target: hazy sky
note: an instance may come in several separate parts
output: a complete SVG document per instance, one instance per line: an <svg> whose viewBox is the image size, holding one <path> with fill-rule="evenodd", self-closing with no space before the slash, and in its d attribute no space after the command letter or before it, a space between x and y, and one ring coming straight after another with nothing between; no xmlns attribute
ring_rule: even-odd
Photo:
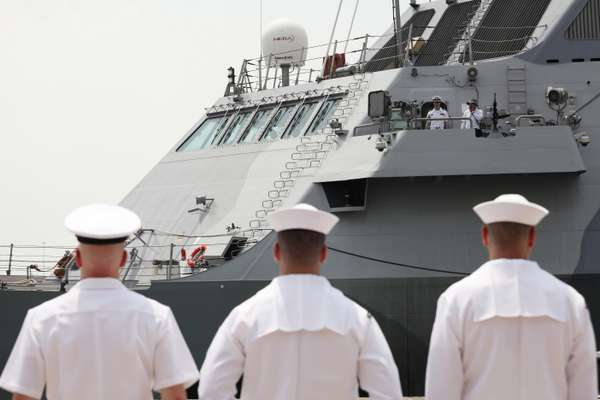
<svg viewBox="0 0 600 400"><path fill-rule="evenodd" d="M239 68L242 59L256 57L259 52L259 0L0 0L0 179L4 188L0 201L0 244L68 244L74 242L62 225L63 218L72 208L92 202L118 203L189 129L225 90L227 66ZM307 28L310 44L327 42L338 5L338 0L264 0L264 24L278 17L292 18ZM391 0L362 0L354 29L354 35L383 33L391 24ZM345 0L337 39L345 39L355 0Z"/></svg>

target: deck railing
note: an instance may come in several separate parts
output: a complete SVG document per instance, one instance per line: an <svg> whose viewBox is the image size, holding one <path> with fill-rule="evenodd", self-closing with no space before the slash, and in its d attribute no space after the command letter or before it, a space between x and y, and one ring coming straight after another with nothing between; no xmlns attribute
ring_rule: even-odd
<svg viewBox="0 0 600 400"><path fill-rule="evenodd" d="M385 46L373 47L373 41L380 39L392 39L395 34L381 35L365 35L333 42L332 51L325 60L322 54L329 44L325 43L275 54L267 54L257 58L243 60L235 85L237 94L253 92L281 87L283 82L278 66L273 66L272 60L280 56L301 51L307 55L304 66L292 66L289 75L289 84L293 86L337 77L366 72L368 63L377 62L391 66L400 65L411 66L419 56L428 56L427 49L434 39L429 38L436 26L414 26L423 31L422 36L412 37L413 26L402 28L408 32L406 39L402 44L403 52L399 56L396 44L387 40ZM514 50L508 50L502 55L502 50L480 51L473 49L474 43L485 41L473 37L475 32L482 29L500 29L496 27L487 27L470 24L464 26L467 33L464 37L456 38L458 44L444 54L446 64L460 63L464 64L471 63L476 59L485 59L487 53L493 57L516 54ZM519 52L527 51L536 44L540 35L548 28L547 24L533 27L502 27L503 30L522 30L526 28L534 28L534 33L529 36L504 40L486 40L485 43L500 44L511 42L521 42L525 44ZM343 64L337 65L332 58L342 53L345 59Z"/></svg>
<svg viewBox="0 0 600 400"><path fill-rule="evenodd" d="M127 242L125 248L128 253L128 261L121 270L120 278L124 281L136 281L147 286L153 279L175 279L202 272L222 264L225 260L222 255L215 255L210 252L210 247L224 248L232 245L232 238L239 238L233 241L237 247L230 256L235 256L258 241L255 228L243 230L236 227L228 233L215 235L192 235L178 234L149 229L141 230ZM76 245L20 244L12 244L0 245L0 290L18 287L33 287L47 281L68 283L79 279L79 273L74 265L73 252ZM190 266L191 253L204 241L209 244L207 254L202 259L207 262L195 262ZM182 258L182 249L188 254Z"/></svg>

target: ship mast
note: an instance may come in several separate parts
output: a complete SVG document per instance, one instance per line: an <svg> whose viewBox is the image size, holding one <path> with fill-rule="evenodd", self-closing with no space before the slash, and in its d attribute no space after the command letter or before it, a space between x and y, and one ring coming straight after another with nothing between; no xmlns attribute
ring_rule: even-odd
<svg viewBox="0 0 600 400"><path fill-rule="evenodd" d="M394 30L396 38L397 49L396 50L396 67L403 67L403 50L401 24L401 18L399 0L392 0L393 10L394 26Z"/></svg>

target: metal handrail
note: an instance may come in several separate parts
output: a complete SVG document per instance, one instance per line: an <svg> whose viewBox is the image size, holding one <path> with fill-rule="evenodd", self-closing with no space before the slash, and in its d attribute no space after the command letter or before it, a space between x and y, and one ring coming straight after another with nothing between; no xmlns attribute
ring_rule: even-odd
<svg viewBox="0 0 600 400"><path fill-rule="evenodd" d="M469 121L469 129L473 129L473 122L470 118L466 117L448 117L446 118L434 118L436 119L428 118L414 118L407 121L409 127L416 122L431 121ZM355 126L353 130L353 136L356 136L356 132L366 128L377 127L379 131L370 134L381 134L383 129L383 122L377 122Z"/></svg>
<svg viewBox="0 0 600 400"><path fill-rule="evenodd" d="M516 116L515 122L517 127L518 127L522 126L520 124L522 120L541 120L543 125L545 125L546 121L545 117L544 116L539 114L534 114L536 115L521 115L517 117Z"/></svg>
<svg viewBox="0 0 600 400"><path fill-rule="evenodd" d="M438 121L469 121L469 128L467 129L473 129L473 121L468 117L447 117L445 118L414 118L408 121L409 126L414 122L422 122L427 121L425 122Z"/></svg>

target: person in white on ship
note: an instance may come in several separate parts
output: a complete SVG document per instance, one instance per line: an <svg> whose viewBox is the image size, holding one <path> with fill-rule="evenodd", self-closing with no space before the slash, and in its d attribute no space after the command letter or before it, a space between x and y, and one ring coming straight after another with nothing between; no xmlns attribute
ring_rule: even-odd
<svg viewBox="0 0 600 400"><path fill-rule="evenodd" d="M427 128L434 130L445 129L448 127L448 123L449 113L442 106L442 100L440 96L435 96L432 98L433 108L427 113Z"/></svg>
<svg viewBox="0 0 600 400"><path fill-rule="evenodd" d="M480 124L483 119L483 112L478 106L478 102L476 99L472 99L467 102L468 108L463 112L463 118L467 118L471 121L465 120L462 121L461 129L471 129L480 130L481 128Z"/></svg>

